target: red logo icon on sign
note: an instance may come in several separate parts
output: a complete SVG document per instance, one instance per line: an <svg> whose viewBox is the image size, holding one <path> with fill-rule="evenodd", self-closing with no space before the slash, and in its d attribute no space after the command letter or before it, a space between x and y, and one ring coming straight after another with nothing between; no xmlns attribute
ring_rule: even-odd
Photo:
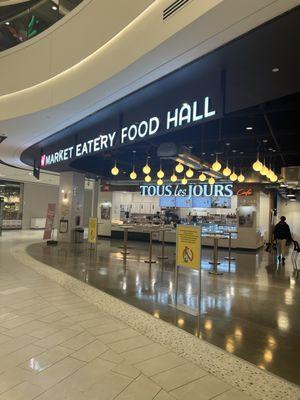
<svg viewBox="0 0 300 400"><path fill-rule="evenodd" d="M45 166L46 156L47 155L42 155L41 158L41 167L44 167Z"/></svg>

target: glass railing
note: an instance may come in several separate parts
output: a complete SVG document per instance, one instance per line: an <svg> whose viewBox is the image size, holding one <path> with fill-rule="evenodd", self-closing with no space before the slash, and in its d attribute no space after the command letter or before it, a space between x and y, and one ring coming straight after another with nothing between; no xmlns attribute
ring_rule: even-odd
<svg viewBox="0 0 300 400"><path fill-rule="evenodd" d="M0 6L0 51L3 51L26 41L36 36L40 33L44 31L71 11L84 0L32 0L8 6Z"/></svg>

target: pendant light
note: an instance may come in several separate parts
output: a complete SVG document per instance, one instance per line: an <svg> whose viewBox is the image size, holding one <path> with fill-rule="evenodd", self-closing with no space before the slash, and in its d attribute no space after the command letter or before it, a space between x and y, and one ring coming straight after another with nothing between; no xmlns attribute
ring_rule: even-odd
<svg viewBox="0 0 300 400"><path fill-rule="evenodd" d="M228 166L228 160L226 166L223 170L223 174L225 177L229 177L230 176L232 171L231 170Z"/></svg>
<svg viewBox="0 0 300 400"><path fill-rule="evenodd" d="M143 173L147 175L149 175L149 174L151 171L151 169L149 165L148 160L149 157L147 157L146 163L144 167L143 168Z"/></svg>
<svg viewBox="0 0 300 400"><path fill-rule="evenodd" d="M157 181L157 185L161 186L162 184L163 186L163 181L160 177Z"/></svg>
<svg viewBox="0 0 300 400"><path fill-rule="evenodd" d="M137 175L135 171L135 155L136 151L134 149L133 152L133 159L132 172L130 174L130 178L131 180L135 180L137 177Z"/></svg>
<svg viewBox="0 0 300 400"><path fill-rule="evenodd" d="M238 178L237 174L235 172L233 168L233 171L229 178L232 182L235 182Z"/></svg>
<svg viewBox="0 0 300 400"><path fill-rule="evenodd" d="M114 166L111 170L112 175L117 176L119 173L119 169L117 167L116 162L115 160L115 165Z"/></svg>
<svg viewBox="0 0 300 400"><path fill-rule="evenodd" d="M137 175L134 169L133 169L131 173L130 174L130 179L135 180L137 177Z"/></svg>
<svg viewBox="0 0 300 400"><path fill-rule="evenodd" d="M146 175L144 180L146 180L144 181L148 183L151 182L151 176L150 175Z"/></svg>
<svg viewBox="0 0 300 400"><path fill-rule="evenodd" d="M220 162L218 161L218 157L216 154L216 159L214 163L212 165L212 170L216 172L219 172L221 170L222 166Z"/></svg>
<svg viewBox="0 0 300 400"><path fill-rule="evenodd" d="M212 185L215 183L215 178L214 177L210 177L208 181L209 184Z"/></svg>
<svg viewBox="0 0 300 400"><path fill-rule="evenodd" d="M177 173L181 173L183 172L184 168L183 164L179 162L176 166L175 169Z"/></svg>
<svg viewBox="0 0 300 400"><path fill-rule="evenodd" d="M271 182L273 183L277 182L278 178L278 177L274 172L274 174L270 179Z"/></svg>
<svg viewBox="0 0 300 400"><path fill-rule="evenodd" d="M263 164L260 162L259 157L259 153L257 153L257 159L252 165L253 170L257 172L260 172L263 167Z"/></svg>
<svg viewBox="0 0 300 400"><path fill-rule="evenodd" d="M199 176L198 180L199 178L199 181L204 182L206 179L206 175L202 172Z"/></svg>
<svg viewBox="0 0 300 400"><path fill-rule="evenodd" d="M157 177L160 179L162 179L164 177L164 173L161 166L161 162L160 164L160 169L157 173Z"/></svg>
<svg viewBox="0 0 300 400"><path fill-rule="evenodd" d="M171 177L170 178L171 182L173 182L173 183L177 181L177 177L174 171L173 172L173 173Z"/></svg>
<svg viewBox="0 0 300 400"><path fill-rule="evenodd" d="M268 174L269 170L267 166L264 164L266 163L264 163L260 171L259 171L262 176L266 176Z"/></svg>
<svg viewBox="0 0 300 400"><path fill-rule="evenodd" d="M182 184L185 185L189 182L188 181L184 176L181 181Z"/></svg>
<svg viewBox="0 0 300 400"><path fill-rule="evenodd" d="M245 177L242 173L242 170L241 172L237 179L239 183L243 183L245 181Z"/></svg>
<svg viewBox="0 0 300 400"><path fill-rule="evenodd" d="M192 178L194 174L194 172L190 167L186 172L186 177L188 178Z"/></svg>

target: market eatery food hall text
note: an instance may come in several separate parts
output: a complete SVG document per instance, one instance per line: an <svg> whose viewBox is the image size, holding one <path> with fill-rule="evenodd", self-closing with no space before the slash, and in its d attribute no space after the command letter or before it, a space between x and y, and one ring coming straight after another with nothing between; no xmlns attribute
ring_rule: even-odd
<svg viewBox="0 0 300 400"><path fill-rule="evenodd" d="M119 146L117 145L131 144L148 136L154 135L161 131L169 131L196 123L204 119L208 119L216 115L216 111L212 107L210 98L207 96L201 101L192 101L190 104L186 102L179 107L168 111L165 116L160 118L155 116L137 123L121 127L119 131L115 131L107 133L99 134L95 137L90 139L62 149L50 154L42 154L40 165L43 167L92 154L104 150L110 149Z"/></svg>

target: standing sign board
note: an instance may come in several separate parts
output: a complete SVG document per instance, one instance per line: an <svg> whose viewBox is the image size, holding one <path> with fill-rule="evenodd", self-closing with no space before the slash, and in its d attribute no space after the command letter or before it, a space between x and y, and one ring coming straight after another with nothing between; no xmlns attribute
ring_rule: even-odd
<svg viewBox="0 0 300 400"><path fill-rule="evenodd" d="M176 244L176 258L175 281L175 308L180 309L186 312L196 316L200 315L201 303L201 226L183 225L177 225ZM185 306L178 306L178 276L180 267L190 268L194 269L198 269L199 273L198 275L199 279L198 296L198 305L197 310L194 310Z"/></svg>
<svg viewBox="0 0 300 400"><path fill-rule="evenodd" d="M46 222L44 231L43 240L49 240L51 239L52 231L54 223L55 212L56 208L56 204L54 203L49 203L48 206L47 211Z"/></svg>
<svg viewBox="0 0 300 400"><path fill-rule="evenodd" d="M96 244L97 240L97 222L98 222L97 218L95 218L91 217L92 218L89 218L88 236L88 242L92 244Z"/></svg>
<svg viewBox="0 0 300 400"><path fill-rule="evenodd" d="M179 266L197 269L199 269L201 257L201 226L178 225L177 228L176 253L176 265Z"/></svg>

